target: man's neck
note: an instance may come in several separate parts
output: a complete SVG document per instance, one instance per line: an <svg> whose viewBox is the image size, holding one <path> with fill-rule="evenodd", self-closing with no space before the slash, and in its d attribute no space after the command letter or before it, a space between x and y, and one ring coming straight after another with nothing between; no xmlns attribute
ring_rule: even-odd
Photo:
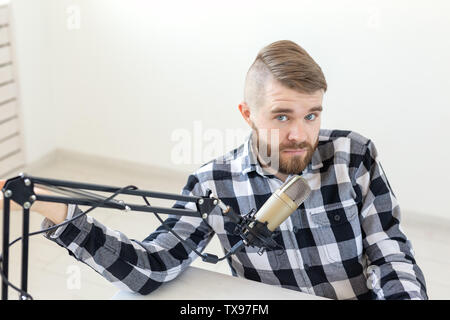
<svg viewBox="0 0 450 320"><path fill-rule="evenodd" d="M287 174L278 173L274 175L282 181L285 182L289 175Z"/></svg>
<svg viewBox="0 0 450 320"><path fill-rule="evenodd" d="M284 174L279 172L279 170L276 170L271 167L266 162L261 159L258 148L255 144L255 140L253 138L254 133L252 133L251 147L253 154L256 154L256 157L259 164L262 169L270 174L274 175L276 177L283 182L286 180L289 175L290 174Z"/></svg>
<svg viewBox="0 0 450 320"><path fill-rule="evenodd" d="M286 174L279 172L280 171L274 169L268 165L263 162L265 161L262 161L258 152L257 153L257 159L262 169L270 174L274 175L276 177L283 182L286 180L289 175L290 174Z"/></svg>

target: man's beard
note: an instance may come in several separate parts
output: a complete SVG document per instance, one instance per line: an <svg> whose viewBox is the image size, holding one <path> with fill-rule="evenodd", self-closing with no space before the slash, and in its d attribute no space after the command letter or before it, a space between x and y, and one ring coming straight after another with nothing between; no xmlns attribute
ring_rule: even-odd
<svg viewBox="0 0 450 320"><path fill-rule="evenodd" d="M268 141L265 143L260 141L260 134L258 129L253 124L252 127L256 135L256 149L261 166L283 174L299 174L307 167L311 160L314 152L317 147L319 139L318 136L314 145L314 146L306 142L298 143L294 142L285 144L280 144L278 150L272 150L272 146ZM306 153L290 156L282 151L288 149L306 149ZM279 153L274 155L273 156L272 151ZM261 152L263 152L267 155L262 156Z"/></svg>

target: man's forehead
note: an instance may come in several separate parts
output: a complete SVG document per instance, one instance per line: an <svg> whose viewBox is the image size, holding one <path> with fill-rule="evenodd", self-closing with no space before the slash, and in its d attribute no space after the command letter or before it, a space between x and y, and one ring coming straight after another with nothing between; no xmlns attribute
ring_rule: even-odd
<svg viewBox="0 0 450 320"><path fill-rule="evenodd" d="M323 89L318 90L312 93L300 92L282 85L279 81L268 81L265 92L265 96L266 100L270 105L277 104L287 104L299 102L307 102L320 105L322 101L324 93Z"/></svg>
<svg viewBox="0 0 450 320"><path fill-rule="evenodd" d="M276 94L266 96L265 103L266 101L266 110L273 113L276 112L312 111L322 111L323 92L316 92L311 94L298 92L294 94L295 93L289 92L285 93L281 92L277 92Z"/></svg>

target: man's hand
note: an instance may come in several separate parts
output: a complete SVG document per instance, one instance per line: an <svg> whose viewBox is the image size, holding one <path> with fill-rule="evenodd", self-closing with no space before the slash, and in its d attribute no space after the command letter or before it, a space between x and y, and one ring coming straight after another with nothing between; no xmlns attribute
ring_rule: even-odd
<svg viewBox="0 0 450 320"><path fill-rule="evenodd" d="M47 202L39 201L35 201L31 207L30 211L39 213L47 218L56 224L60 223L64 221L67 215L67 205L62 203ZM55 193L50 192L46 190L36 187L33 188L35 194L48 195L55 195ZM13 201L10 201L10 210L12 211L23 210L22 206ZM0 192L0 210L3 210L3 192ZM0 181L0 189L2 189L6 182L6 180L2 179Z"/></svg>

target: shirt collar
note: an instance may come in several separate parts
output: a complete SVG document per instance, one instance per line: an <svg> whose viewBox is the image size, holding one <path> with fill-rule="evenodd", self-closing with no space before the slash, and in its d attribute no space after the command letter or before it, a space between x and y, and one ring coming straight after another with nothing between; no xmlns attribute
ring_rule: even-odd
<svg viewBox="0 0 450 320"><path fill-rule="evenodd" d="M252 142L252 138L253 132L249 134L244 143L242 155L242 159L241 163L242 167L242 173L247 174L252 171L255 171L259 174L263 176L274 176L262 168L257 158L255 148ZM320 147L321 136L319 132L319 144L314 152L311 160L307 166L302 172L301 174L304 174L316 169L323 167L322 157L321 156L319 147Z"/></svg>

